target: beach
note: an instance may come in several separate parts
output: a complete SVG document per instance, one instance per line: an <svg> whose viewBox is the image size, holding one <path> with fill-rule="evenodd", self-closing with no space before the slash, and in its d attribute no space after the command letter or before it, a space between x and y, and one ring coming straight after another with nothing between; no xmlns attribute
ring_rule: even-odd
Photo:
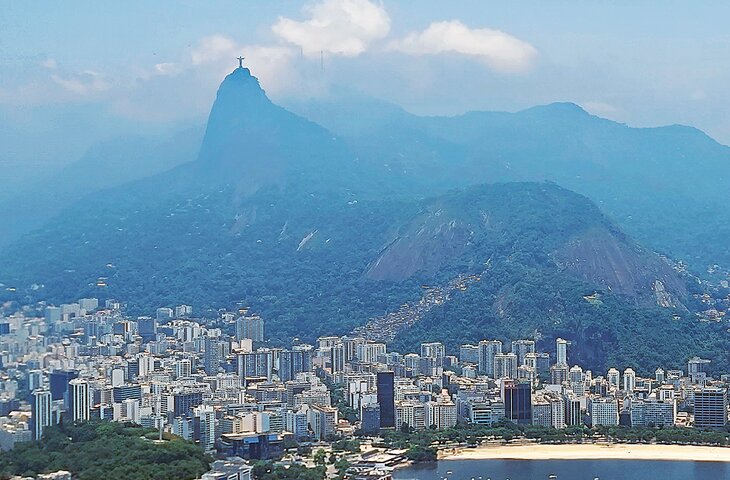
<svg viewBox="0 0 730 480"><path fill-rule="evenodd" d="M581 444L549 445L532 444L528 445L502 445L486 446L470 449L462 449L454 451L441 451L440 460L487 460L492 459L509 460L650 460L696 461L709 462L730 462L730 448L702 446L626 444Z"/></svg>

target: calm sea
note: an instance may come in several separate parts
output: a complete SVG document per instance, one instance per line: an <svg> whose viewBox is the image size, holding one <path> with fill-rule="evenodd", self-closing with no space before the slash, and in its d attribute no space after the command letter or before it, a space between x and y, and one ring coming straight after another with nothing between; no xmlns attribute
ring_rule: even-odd
<svg viewBox="0 0 730 480"><path fill-rule="evenodd" d="M547 480L552 475L557 475L558 480L635 480L730 480L730 463L710 462L622 460L446 460L425 466L417 466L397 470L392 477L397 480L442 480L446 479L451 480Z"/></svg>

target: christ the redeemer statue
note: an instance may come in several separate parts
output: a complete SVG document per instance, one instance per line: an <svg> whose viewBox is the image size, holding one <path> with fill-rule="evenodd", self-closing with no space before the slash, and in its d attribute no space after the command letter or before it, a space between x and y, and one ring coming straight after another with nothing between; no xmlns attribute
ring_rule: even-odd
<svg viewBox="0 0 730 480"><path fill-rule="evenodd" d="M245 57L240 56L238 57L237 58L239 62L239 68L242 68L242 63Z"/></svg>

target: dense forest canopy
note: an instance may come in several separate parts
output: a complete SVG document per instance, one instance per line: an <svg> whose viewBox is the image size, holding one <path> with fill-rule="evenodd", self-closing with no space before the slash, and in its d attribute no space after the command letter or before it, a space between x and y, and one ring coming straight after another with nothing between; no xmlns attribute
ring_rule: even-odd
<svg viewBox="0 0 730 480"><path fill-rule="evenodd" d="M0 453L0 476L7 479L15 475L29 476L61 470L70 471L77 480L97 480L103 478L113 478L133 480L174 480L195 479L207 471L212 460L196 444L167 434L164 440L158 441L157 430L143 428L138 425L93 421L77 424L63 423L45 429L43 439L37 442L20 443L11 451Z"/></svg>

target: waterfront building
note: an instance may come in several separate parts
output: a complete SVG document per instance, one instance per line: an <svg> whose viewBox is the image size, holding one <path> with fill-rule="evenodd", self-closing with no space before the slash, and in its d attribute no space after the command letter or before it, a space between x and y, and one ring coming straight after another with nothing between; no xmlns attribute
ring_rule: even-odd
<svg viewBox="0 0 730 480"><path fill-rule="evenodd" d="M592 426L615 426L619 425L619 418L618 403L616 399L608 397L593 397L588 399L588 409Z"/></svg>
<svg viewBox="0 0 730 480"><path fill-rule="evenodd" d="M426 405L425 403L417 401L399 401L396 405L396 429L401 430L405 424L412 429L417 430L423 430L427 428L428 415Z"/></svg>
<svg viewBox="0 0 730 480"><path fill-rule="evenodd" d="M532 390L530 384L526 383L519 383L507 380L502 383L502 397L505 407L505 418L510 421L519 424L530 424L532 421Z"/></svg>
<svg viewBox="0 0 730 480"><path fill-rule="evenodd" d="M551 403L543 398L540 398L533 401L532 408L532 424L537 426L550 427L552 424L552 410Z"/></svg>
<svg viewBox="0 0 730 480"><path fill-rule="evenodd" d="M572 394L564 397L565 405L565 421L566 425L570 426L583 425L582 412L582 408L580 398L576 397Z"/></svg>
<svg viewBox="0 0 730 480"><path fill-rule="evenodd" d="M551 413L551 426L557 429L561 429L566 427L566 417L565 419L566 407L565 400L561 396L557 394L553 394L547 397L547 399L550 403Z"/></svg>
<svg viewBox="0 0 730 480"><path fill-rule="evenodd" d="M727 390L723 388L703 387L694 390L694 424L696 428L722 428L728 425L728 395Z"/></svg>
<svg viewBox="0 0 730 480"><path fill-rule="evenodd" d="M674 426L676 419L676 404L673 400L667 401L662 401L655 398L648 398L643 400L632 400L630 406L630 419L632 427L669 427Z"/></svg>
<svg viewBox="0 0 730 480"><path fill-rule="evenodd" d="M436 401L427 402L425 411L426 415L426 425L430 428L434 427L439 430L455 426L457 422L457 409L455 404L450 398L447 393L443 393L437 397Z"/></svg>

